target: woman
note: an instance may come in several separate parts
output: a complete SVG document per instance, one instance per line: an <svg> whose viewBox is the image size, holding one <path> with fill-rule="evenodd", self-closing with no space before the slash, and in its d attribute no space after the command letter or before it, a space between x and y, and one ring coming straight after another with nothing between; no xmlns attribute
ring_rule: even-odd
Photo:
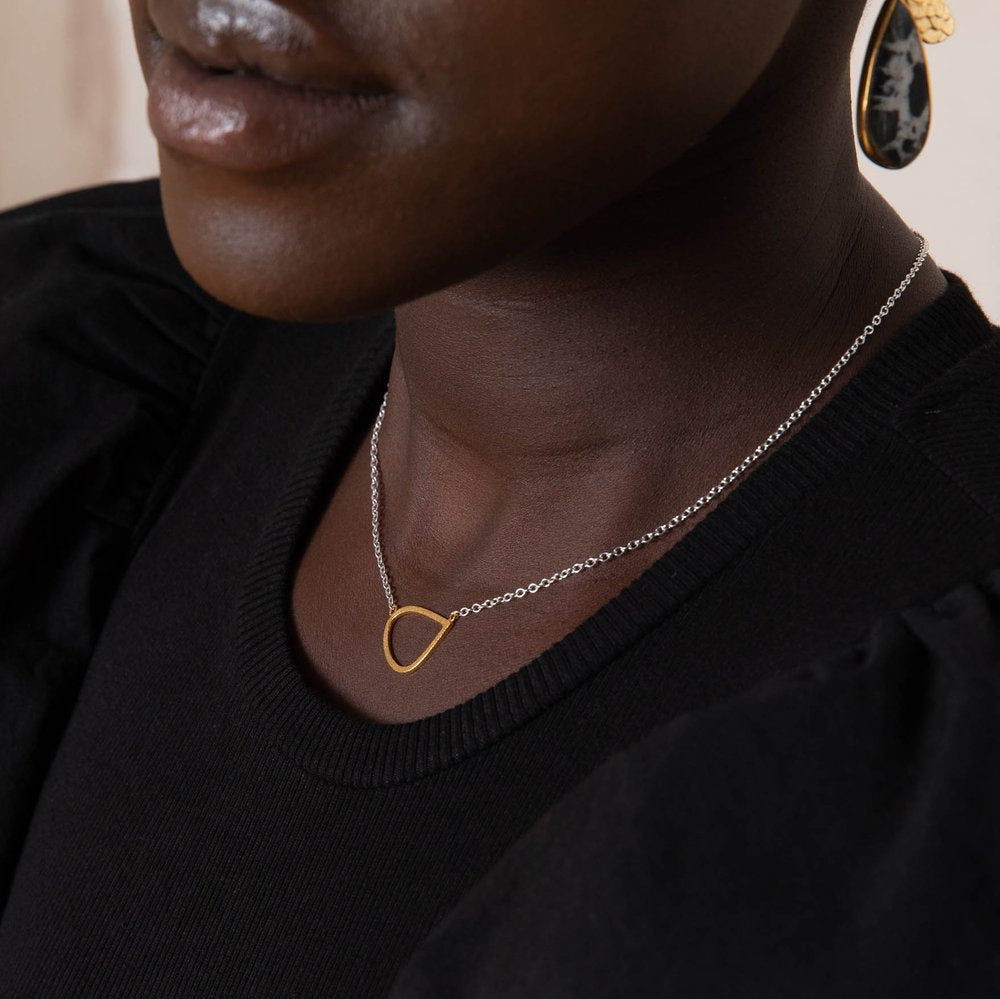
<svg viewBox="0 0 1000 999"><path fill-rule="evenodd" d="M0 924L0 994L24 996L789 996L984 995L1000 983L997 771L1000 465L1000 343L966 287L923 253L920 239L857 174L846 72L861 2L690 3L132 0L133 18L161 155L161 181L88 190L8 213L1 222L2 634L4 920Z"/></svg>

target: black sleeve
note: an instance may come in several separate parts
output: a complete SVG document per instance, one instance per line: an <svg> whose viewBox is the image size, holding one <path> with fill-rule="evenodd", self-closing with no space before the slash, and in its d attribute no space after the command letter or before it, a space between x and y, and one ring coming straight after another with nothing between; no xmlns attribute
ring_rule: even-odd
<svg viewBox="0 0 1000 999"><path fill-rule="evenodd" d="M725 996L858 999L894 997L986 997L1000 994L1000 571L961 586L934 602L885 618L857 645L729 702L667 724L599 769L541 819L418 948L396 982L392 999L455 997L522 999L545 996L713 999Z"/></svg>
<svg viewBox="0 0 1000 999"><path fill-rule="evenodd" d="M226 315L188 280L172 252L163 221L156 181L86 190L0 213L0 910L30 815L119 582L157 497L170 482L171 462Z"/></svg>

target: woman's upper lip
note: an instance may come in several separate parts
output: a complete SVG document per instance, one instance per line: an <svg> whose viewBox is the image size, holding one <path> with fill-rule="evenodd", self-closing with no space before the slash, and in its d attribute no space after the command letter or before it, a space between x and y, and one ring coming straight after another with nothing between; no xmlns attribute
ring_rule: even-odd
<svg viewBox="0 0 1000 999"><path fill-rule="evenodd" d="M154 29L163 40L180 48L198 63L214 69L257 72L280 83L353 94L385 94L390 90L354 53L328 25L318 25L273 0L148 0L148 13Z"/></svg>

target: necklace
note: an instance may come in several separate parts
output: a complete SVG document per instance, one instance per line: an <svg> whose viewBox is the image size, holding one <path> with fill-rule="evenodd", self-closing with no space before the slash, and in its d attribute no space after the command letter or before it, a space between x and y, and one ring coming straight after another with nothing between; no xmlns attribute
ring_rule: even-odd
<svg viewBox="0 0 1000 999"><path fill-rule="evenodd" d="M640 536L565 567L543 578L460 608L445 616L418 605L397 606L382 547L380 532L381 507L378 450L379 437L387 406L388 390L384 396L372 431L370 450L372 538L376 562L390 612L383 633L383 649L388 665L397 673L409 673L418 669L433 653L458 619L520 599L647 545L675 528L716 497L741 476L800 419L882 322L913 280L928 255L927 241L920 235L920 245L916 258L901 282L855 340L798 406L767 438L705 493L679 513ZM425 650L408 665L401 664L395 657L392 647L392 632L399 619L408 615L419 615L437 623L439 630Z"/></svg>

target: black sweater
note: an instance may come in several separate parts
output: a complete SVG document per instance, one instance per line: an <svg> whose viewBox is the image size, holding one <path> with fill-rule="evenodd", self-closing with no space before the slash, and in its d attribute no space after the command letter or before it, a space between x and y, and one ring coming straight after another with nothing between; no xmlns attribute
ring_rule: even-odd
<svg viewBox="0 0 1000 999"><path fill-rule="evenodd" d="M372 425L392 355L392 314L330 326L293 326L248 317L211 301L181 271L166 237L155 182L83 191L0 215L0 997L307 997L984 996L1000 989L1000 338L956 277L945 294L847 379L830 403L737 484L695 529L592 618L503 682L450 711L409 724L375 725L341 712L303 679L291 640L288 605L292 573L345 460Z"/></svg>

